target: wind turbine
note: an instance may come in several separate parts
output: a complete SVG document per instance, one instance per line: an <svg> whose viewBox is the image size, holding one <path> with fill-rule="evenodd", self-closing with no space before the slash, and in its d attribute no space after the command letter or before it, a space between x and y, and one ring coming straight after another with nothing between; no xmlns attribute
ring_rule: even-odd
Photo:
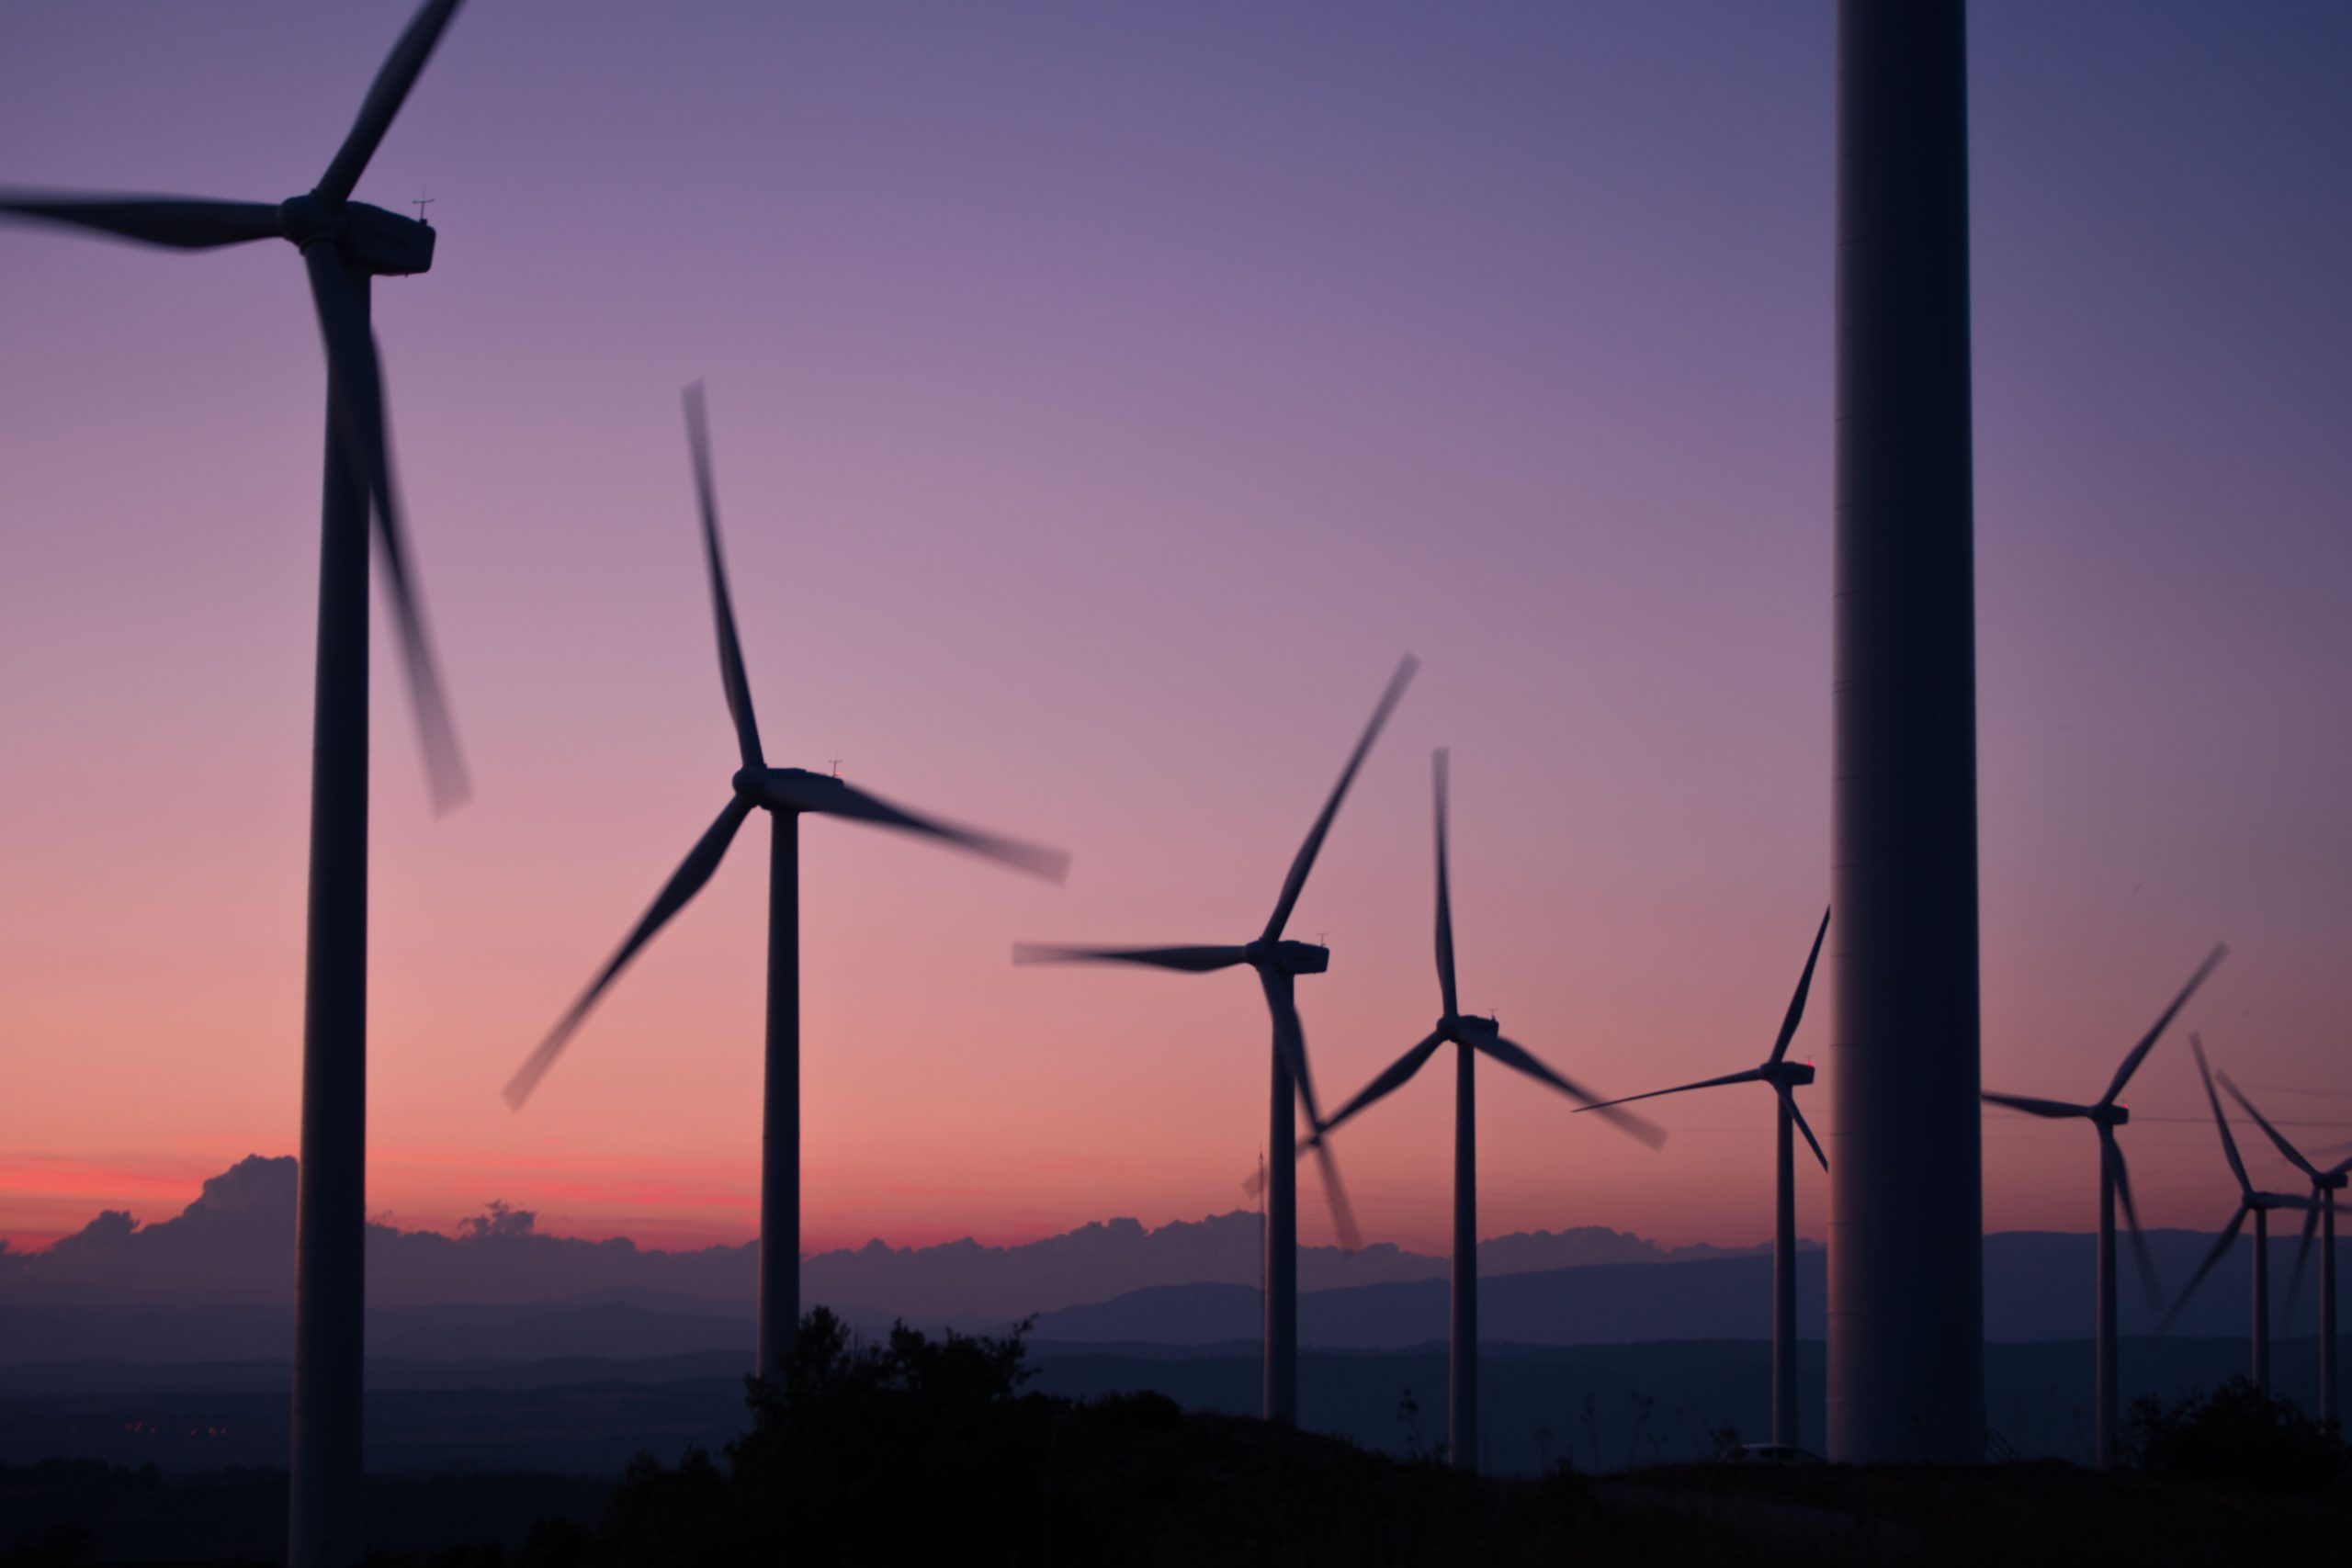
<svg viewBox="0 0 2352 1568"><path fill-rule="evenodd" d="M436 238L430 226L350 197L459 3L427 0L409 24L372 84L353 126L313 189L277 204L175 197L0 190L0 216L88 230L168 249L206 250L272 238L300 250L328 362L328 406L315 670L288 1539L289 1562L300 1568L359 1560L363 1328L368 737L368 520L372 510L435 808L446 812L465 799L466 780L410 570L385 431L381 373L370 322L371 278L427 271Z"/></svg>
<svg viewBox="0 0 2352 1568"><path fill-rule="evenodd" d="M2224 1087L2287 1158L2308 1177L2312 1189L2312 1201L2306 1213L2284 1317L2285 1325L2290 1329L2315 1226L2322 1228L2321 1417L2324 1425L2336 1426L2340 1417L2336 1365L2335 1196L2352 1179L2352 1156L2323 1171L2285 1138L2224 1073L2218 1075Z"/></svg>
<svg viewBox="0 0 2352 1568"><path fill-rule="evenodd" d="M612 957L504 1088L504 1097L518 1111L563 1050L597 999L639 951L707 884L739 829L755 808L768 811L772 823L767 948L767 991L755 1375L774 1381L798 1324L799 1187L799 985L798 820L805 814L829 814L927 836L1057 882L1069 865L1066 854L922 817L856 789L831 773L767 766L762 750L720 547L700 384L688 388L684 399L724 690L739 743L741 767L732 774L730 798Z"/></svg>
<svg viewBox="0 0 2352 1568"><path fill-rule="evenodd" d="M1327 947L1286 939L1283 933L1351 783L1419 664L1409 653L1398 665L1335 786L1289 869L1272 912L1259 936L1242 944L1139 948L1023 944L1015 947L1015 963L1113 963L1203 974L1244 964L1255 969L1272 1017L1272 1032L1267 1176L1261 1411L1268 1421L1295 1421L1296 1405L1296 1226L1295 1097L1315 1133L1324 1128L1313 1090L1295 992L1296 976L1326 972L1330 958ZM1329 1146L1317 1141L1314 1146L1342 1247L1352 1252L1359 1238Z"/></svg>
<svg viewBox="0 0 2352 1568"><path fill-rule="evenodd" d="M2252 1373L2256 1391L2267 1395L2269 1390L2269 1325L2267 1253L2267 1213L2272 1211L2309 1209L2312 1200L2259 1190L2253 1186L2224 1115L2199 1034L2192 1032L2189 1041L2221 1136L2223 1151L2240 1190L2240 1202L2222 1234L2157 1326L2160 1334L2167 1331L2200 1284L2234 1242L2249 1214L2256 1221L2252 1269Z"/></svg>
<svg viewBox="0 0 2352 1568"><path fill-rule="evenodd" d="M1751 1069L1607 1103L1615 1104L1731 1084L1759 1082L1771 1086L1777 1098L1775 1240L1773 1260L1773 1442L1796 1446L1799 1433L1793 1131L1801 1131L1825 1170L1828 1169L1826 1155L1793 1099L1793 1089L1815 1082L1816 1069L1809 1063L1789 1061L1786 1055L1802 1020L1830 915L1826 909L1771 1051L1764 1064Z"/></svg>
<svg viewBox="0 0 2352 1568"><path fill-rule="evenodd" d="M1499 1033L1497 1020L1463 1014L1458 1008L1447 854L1448 752L1441 748L1433 756L1436 862L1435 956L1443 1012L1432 1032L1347 1102L1308 1142L1319 1151L1332 1131L1411 1078L1443 1043L1454 1043L1456 1096L1449 1395L1449 1454L1453 1464L1468 1472L1477 1469L1477 1264L1475 1063L1479 1052L1589 1105L1594 1097ZM1613 1111L1608 1119L1655 1149L1665 1134L1637 1115Z"/></svg>
<svg viewBox="0 0 2352 1568"><path fill-rule="evenodd" d="M2097 1132L2100 1146L2099 1215L2097 1262L2097 1464L2104 1470L2114 1464L2120 1388L2115 1217L2120 1198L2145 1291L2152 1307L2160 1299L2154 1266L2136 1215L2125 1159L2115 1131L2130 1120L2119 1096L2179 1010L2228 953L2225 945L2217 944L2161 1016L2124 1058L2101 1099L2090 1106L1983 1090L1981 1100L2046 1119L2088 1119Z"/></svg>

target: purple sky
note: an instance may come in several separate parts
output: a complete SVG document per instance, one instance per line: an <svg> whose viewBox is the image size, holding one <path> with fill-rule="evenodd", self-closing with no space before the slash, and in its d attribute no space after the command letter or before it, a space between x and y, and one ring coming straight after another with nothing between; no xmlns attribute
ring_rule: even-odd
<svg viewBox="0 0 2352 1568"><path fill-rule="evenodd" d="M478 798L433 822L389 644L379 638L372 1208L423 1224L506 1197L558 1229L735 1237L752 1229L764 827L617 989L522 1117L495 1092L723 802L731 757L693 532L677 389L707 378L738 607L768 750L918 805L1072 849L1066 890L821 821L806 829L808 1242L1024 1235L1113 1212L1159 1221L1237 1205L1263 1119L1264 1015L1248 978L1013 971L1014 938L1229 942L1250 935L1389 667L1409 647L1427 665L1359 784L1294 925L1333 944L1332 974L1300 987L1319 1079L1336 1099L1424 1032L1437 1007L1429 949L1428 750L1453 745L1463 997L1563 1069L1618 1093L1743 1066L1765 1051L1826 892L1833 8L1820 5L653 6L475 3L461 14L358 193L387 207L431 194L436 270L377 290L405 502ZM1985 1081L2086 1099L2214 939L2236 950L2187 1021L2316 1144L2352 1138L2351 828L2352 447L2352 10L2015 0L1975 6L1972 41ZM0 236L0 1235L38 1239L110 1202L163 1216L236 1154L293 1149L322 365L296 259L281 245L190 257L17 230ZM408 5L18 3L0 13L0 182L279 199L316 180ZM1763 1235L1770 1116L1761 1094L1669 1101L1659 1157L1491 1073L1482 1101L1487 1228L1607 1223L1678 1242ZM1430 1247L1443 1236L1450 1086L1436 1073L1365 1118L1342 1147L1368 1234ZM2151 1222L2212 1224L2227 1198L2200 1111L2186 1048L2169 1042L2135 1089L2131 1144ZM2087 1226L2093 1148L2082 1131L1987 1119L1988 1224Z"/></svg>

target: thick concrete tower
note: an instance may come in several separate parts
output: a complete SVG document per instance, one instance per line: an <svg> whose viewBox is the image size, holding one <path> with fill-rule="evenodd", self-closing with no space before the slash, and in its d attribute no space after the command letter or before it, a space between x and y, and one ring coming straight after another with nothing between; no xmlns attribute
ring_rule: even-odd
<svg viewBox="0 0 2352 1568"><path fill-rule="evenodd" d="M1841 0L1838 38L1834 770L1835 1115L1829 1277L1829 1454L1851 1461L1977 1461L1984 1442L1981 1156L1965 10L1963 0Z"/></svg>

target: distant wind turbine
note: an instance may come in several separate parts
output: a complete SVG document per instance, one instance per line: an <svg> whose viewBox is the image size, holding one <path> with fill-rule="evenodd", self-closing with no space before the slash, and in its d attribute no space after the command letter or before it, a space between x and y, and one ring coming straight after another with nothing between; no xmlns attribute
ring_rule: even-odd
<svg viewBox="0 0 2352 1568"><path fill-rule="evenodd" d="M2352 1156L2326 1169L2320 1169L2282 1135L2224 1072L2218 1075L2223 1086L2284 1156L2306 1176L2312 1189L2312 1201L2307 1211L2281 1326L2290 1332L2315 1227L2322 1227L2321 1317L2321 1416L2324 1424L2334 1426L2340 1420L2336 1355L2335 1195L2352 1180Z"/></svg>
<svg viewBox="0 0 2352 1568"><path fill-rule="evenodd" d="M365 1166L368 731L368 525L371 507L435 809L449 810L467 797L465 775L411 570L386 434L381 371L369 318L372 277L422 274L431 266L435 232L427 225L350 197L458 6L459 0L427 0L393 48L323 175L311 191L275 204L164 197L0 190L0 216L94 231L149 245L196 251L280 238L300 250L327 358L327 423L315 675L288 1558L298 1568L360 1560Z"/></svg>
<svg viewBox="0 0 2352 1568"><path fill-rule="evenodd" d="M1725 1085L1759 1081L1772 1087L1777 1100L1775 1235L1773 1279L1773 1442L1794 1447L1799 1441L1793 1132L1801 1132L1826 1171L1826 1156L1793 1098L1793 1089L1815 1082L1815 1069L1810 1063L1788 1061L1787 1054L1802 1021L1831 913L1826 910L1771 1051L1764 1064L1747 1070L1609 1102L1612 1105Z"/></svg>
<svg viewBox="0 0 2352 1568"><path fill-rule="evenodd" d="M2160 1300L2154 1268L2136 1214L2126 1164L2115 1130L2129 1121L2129 1110L2119 1101L2121 1092L2180 1010L2228 953L2226 946L2218 943L2160 1017L2124 1058L2101 1099L2089 1106L1984 1090L1983 1100L2046 1119L2088 1119L2097 1132L2101 1151L2097 1269L2097 1462L2102 1470L2115 1463L2120 1387L2115 1217L2118 1200L2121 1202L2144 1289L2152 1307Z"/></svg>
<svg viewBox="0 0 2352 1568"><path fill-rule="evenodd" d="M1411 1079L1442 1044L1456 1045L1456 1097L1449 1407L1449 1456L1453 1465L1471 1472L1477 1469L1477 1264L1475 1063L1480 1052L1597 1110L1594 1095L1551 1069L1522 1046L1500 1034L1496 1019L1463 1014L1458 1008L1448 863L1448 752L1439 749L1433 758L1436 863L1435 954L1443 1012L1432 1032L1347 1102L1309 1142L1318 1152L1338 1126ZM1664 1134L1638 1115L1611 1110L1607 1119L1654 1148L1663 1143Z"/></svg>
<svg viewBox="0 0 2352 1568"><path fill-rule="evenodd" d="M805 814L830 814L923 835L1057 882L1069 865L1066 854L922 817L856 789L831 774L765 764L758 733L720 547L701 387L685 393L685 407L713 605L721 679L739 742L741 765L730 779L731 797L616 952L504 1088L507 1102L519 1111L605 990L661 928L691 900L711 878L738 830L755 808L768 811L772 823L757 1328L756 1376L775 1379L798 1322L799 1187L799 927L797 824Z"/></svg>
<svg viewBox="0 0 2352 1568"><path fill-rule="evenodd" d="M1274 909L1259 936L1243 944L1140 948L1021 944L1015 947L1015 963L1122 963L1189 973L1207 973L1247 964L1256 971L1272 1021L1269 1144L1263 1158L1268 1175L1261 1408L1266 1420L1294 1421L1296 1409L1296 1205L1295 1164L1298 1152L1293 1099L1303 1108L1312 1133L1324 1127L1315 1098L1295 993L1295 976L1326 972L1330 958L1327 947L1284 939L1283 931L1351 781L1419 664L1409 653L1401 660L1335 786L1290 867ZM1353 1251L1359 1238L1329 1146L1317 1142L1314 1146L1342 1247Z"/></svg>
<svg viewBox="0 0 2352 1568"><path fill-rule="evenodd" d="M2308 1209L2310 1199L2259 1190L2253 1186L2219 1100L2199 1036L2192 1032L2190 1043L2221 1138L2223 1152L2240 1190L2240 1202L2223 1232L2159 1324L2158 1334L2166 1333L2203 1280L2231 1247L2250 1214L2256 1222L2252 1262L2252 1374L2257 1392L2269 1393L2269 1324L2267 1252L2267 1213L2272 1211Z"/></svg>

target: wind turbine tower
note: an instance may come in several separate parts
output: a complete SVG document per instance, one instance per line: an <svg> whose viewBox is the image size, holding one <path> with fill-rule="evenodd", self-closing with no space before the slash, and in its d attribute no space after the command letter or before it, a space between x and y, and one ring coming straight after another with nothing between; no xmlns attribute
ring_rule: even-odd
<svg viewBox="0 0 2352 1568"><path fill-rule="evenodd" d="M68 226L162 248L201 251L283 239L301 254L326 356L326 423L314 680L288 1503L288 1561L297 1568L361 1560L367 1055L371 516L436 809L446 811L465 800L467 783L413 576L386 427L384 383L370 317L374 278L420 275L431 268L436 236L430 225L355 199L354 193L461 1L424 0L380 68L349 130L314 186L278 203L0 189L0 220Z"/></svg>
<svg viewBox="0 0 2352 1568"><path fill-rule="evenodd" d="M1636 1115L1613 1108L1623 1101L1601 1101L1500 1033L1497 1019L1462 1013L1458 1004L1447 846L1447 752L1440 749L1433 757L1436 865L1435 953L1442 1011L1432 1032L1377 1077L1318 1129L1309 1144L1318 1151L1337 1127L1409 1080L1442 1046L1456 1045L1454 1176L1449 1374L1449 1460L1458 1468L1474 1472L1478 1469L1478 1382L1476 1063L1479 1052L1603 1113L1605 1118L1655 1149L1663 1144L1664 1133Z"/></svg>
<svg viewBox="0 0 2352 1568"><path fill-rule="evenodd" d="M1984 1444L1982 1238L1965 19L1963 0L1842 0L1838 19L1836 359L1833 907L1838 910L1830 1075L1834 1110L1828 1289L1828 1452L1849 1461L1977 1461Z"/></svg>

